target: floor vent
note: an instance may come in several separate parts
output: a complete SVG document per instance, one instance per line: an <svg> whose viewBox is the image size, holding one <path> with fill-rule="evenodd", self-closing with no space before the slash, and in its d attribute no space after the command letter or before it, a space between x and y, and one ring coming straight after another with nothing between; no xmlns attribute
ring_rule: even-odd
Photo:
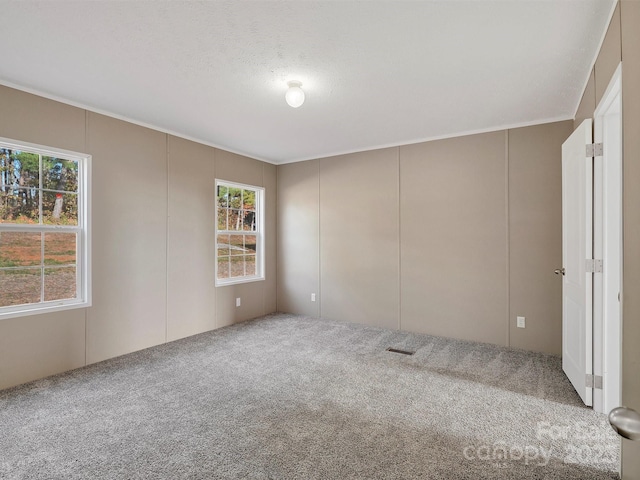
<svg viewBox="0 0 640 480"><path fill-rule="evenodd" d="M390 347L385 350L387 351L395 353L397 353L405 355L412 355L416 352L412 351L410 351L393 348Z"/></svg>

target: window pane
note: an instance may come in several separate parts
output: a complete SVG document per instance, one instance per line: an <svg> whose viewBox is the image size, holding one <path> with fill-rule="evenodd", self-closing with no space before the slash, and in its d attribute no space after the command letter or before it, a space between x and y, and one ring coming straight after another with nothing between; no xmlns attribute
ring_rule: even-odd
<svg viewBox="0 0 640 480"><path fill-rule="evenodd" d="M228 197L229 207L236 209L240 209L242 201L242 189L231 187L229 187L228 193Z"/></svg>
<svg viewBox="0 0 640 480"><path fill-rule="evenodd" d="M262 190L257 187L242 188L229 184L222 184L217 187L217 195L216 248L218 279L223 279L241 280L244 276L255 277L258 269L257 242L260 237L262 227L258 223L259 216L264 212L257 210L262 195Z"/></svg>
<svg viewBox="0 0 640 480"><path fill-rule="evenodd" d="M78 225L78 217L77 194L66 194L43 191L43 223L57 225Z"/></svg>
<svg viewBox="0 0 640 480"><path fill-rule="evenodd" d="M53 157L43 157L43 188L46 189L74 192L78 192L78 161L66 160Z"/></svg>
<svg viewBox="0 0 640 480"><path fill-rule="evenodd" d="M227 207L228 205L228 199L227 201L228 193L228 188L225 186L218 186L217 198L218 206L221 207Z"/></svg>
<svg viewBox="0 0 640 480"><path fill-rule="evenodd" d="M0 267L32 266L41 264L41 232L0 232ZM1 289L0 294L5 294Z"/></svg>
<svg viewBox="0 0 640 480"><path fill-rule="evenodd" d="M0 306L17 305L39 303L41 299L41 268L34 268L32 269L0 270L0 292L3 292L0 296Z"/></svg>
<svg viewBox="0 0 640 480"><path fill-rule="evenodd" d="M240 277L245 275L244 270L244 256L231 256L230 259L231 269L230 273L231 273L230 277Z"/></svg>
<svg viewBox="0 0 640 480"><path fill-rule="evenodd" d="M29 224L39 223L39 191L34 188L6 188L0 190L0 223L6 223Z"/></svg>
<svg viewBox="0 0 640 480"><path fill-rule="evenodd" d="M76 298L76 267L63 267L59 268L44 268L44 300L46 301Z"/></svg>
<svg viewBox="0 0 640 480"><path fill-rule="evenodd" d="M39 187L39 155L31 153L7 149L0 149L0 171L3 173L0 176L0 187L5 187L9 186L14 188L25 187Z"/></svg>
<svg viewBox="0 0 640 480"><path fill-rule="evenodd" d="M229 245L230 241L229 239L229 235L218 235L217 238L217 254L220 256L228 256L229 254Z"/></svg>
<svg viewBox="0 0 640 480"><path fill-rule="evenodd" d="M241 230L242 226L241 211L237 209L228 209L228 230L234 231L235 230Z"/></svg>
<svg viewBox="0 0 640 480"><path fill-rule="evenodd" d="M44 246L44 262L46 266L75 264L76 262L76 250L77 246L75 233L45 233Z"/></svg>
<svg viewBox="0 0 640 480"><path fill-rule="evenodd" d="M230 255L234 256L235 255L244 255L244 236L240 235L231 235L229 245L230 243Z"/></svg>
<svg viewBox="0 0 640 480"><path fill-rule="evenodd" d="M250 254L255 254L256 252L257 239L256 235L246 235L244 236L245 240L245 253Z"/></svg>
<svg viewBox="0 0 640 480"><path fill-rule="evenodd" d="M218 279L222 279L229 278L230 274L229 263L229 257L218 257Z"/></svg>
<svg viewBox="0 0 640 480"><path fill-rule="evenodd" d="M246 275L255 275L256 273L256 259L255 255L249 255L245 256L245 261Z"/></svg>
<svg viewBox="0 0 640 480"><path fill-rule="evenodd" d="M254 211L249 211L243 210L242 212L243 220L243 224L242 229L245 231L256 231L256 216Z"/></svg>
<svg viewBox="0 0 640 480"><path fill-rule="evenodd" d="M243 209L248 210L255 210L256 198L256 192L252 190L243 190Z"/></svg>
<svg viewBox="0 0 640 480"><path fill-rule="evenodd" d="M227 230L227 223L228 209L224 208L218 208L217 213L217 226L218 230Z"/></svg>

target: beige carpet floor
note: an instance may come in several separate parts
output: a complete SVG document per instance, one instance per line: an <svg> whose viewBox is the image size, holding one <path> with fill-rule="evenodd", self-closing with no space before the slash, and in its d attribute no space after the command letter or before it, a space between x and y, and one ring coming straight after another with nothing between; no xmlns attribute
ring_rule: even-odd
<svg viewBox="0 0 640 480"><path fill-rule="evenodd" d="M616 479L620 443L603 416L583 406L563 374L559 357L293 315L276 314L146 350L0 392L0 479L497 479ZM388 347L416 351L411 356L385 351Z"/></svg>

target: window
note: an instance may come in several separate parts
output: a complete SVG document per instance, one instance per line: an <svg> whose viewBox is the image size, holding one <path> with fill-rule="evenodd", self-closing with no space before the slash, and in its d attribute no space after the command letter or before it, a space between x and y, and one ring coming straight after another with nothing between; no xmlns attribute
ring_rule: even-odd
<svg viewBox="0 0 640 480"><path fill-rule="evenodd" d="M0 317L10 317L71 308L90 306L89 277L88 198L89 156L0 139Z"/></svg>
<svg viewBox="0 0 640 480"><path fill-rule="evenodd" d="M264 263L263 259L264 243L263 218L264 192L263 188L216 180L216 285L222 285L260 280L264 279Z"/></svg>

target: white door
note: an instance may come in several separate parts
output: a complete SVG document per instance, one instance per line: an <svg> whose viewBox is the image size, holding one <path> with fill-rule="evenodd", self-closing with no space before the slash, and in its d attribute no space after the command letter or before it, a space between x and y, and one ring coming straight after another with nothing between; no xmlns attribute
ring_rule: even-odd
<svg viewBox="0 0 640 480"><path fill-rule="evenodd" d="M586 405L591 406L593 399L592 388L587 387L586 376L592 373L592 273L587 273L586 260L592 258L592 192L593 162L591 158L586 157L586 145L592 143L592 120L587 118L562 145L562 193L563 269L563 326L562 337L563 349L562 356L563 370Z"/></svg>

